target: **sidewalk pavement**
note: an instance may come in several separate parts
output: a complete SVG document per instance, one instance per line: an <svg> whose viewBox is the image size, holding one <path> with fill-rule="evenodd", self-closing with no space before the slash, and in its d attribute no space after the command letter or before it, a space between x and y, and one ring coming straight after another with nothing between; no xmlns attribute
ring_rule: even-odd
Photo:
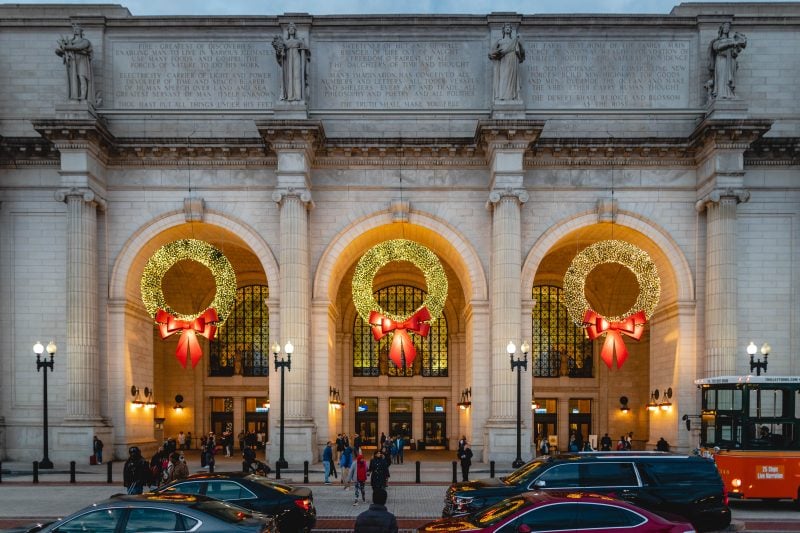
<svg viewBox="0 0 800 533"><path fill-rule="evenodd" d="M106 483L108 468L107 464L92 466L85 464L76 465L76 484L70 484L69 465L56 464L52 471L40 471L38 484L32 483L32 464L15 462L3 462L0 488L0 529L35 519L62 517L92 503L124 491L122 484L122 461L111 462L112 484ZM451 451L443 453L419 452L407 455L404 463L390 466L387 508L399 518L401 531L416 527L427 521L440 517L446 488L452 481L452 461L446 460L455 454ZM344 490L340 479L333 478L330 485L323 484L324 474L320 463L309 466L309 482L304 484L303 465L293 465L281 474L281 481L295 485L304 485L312 488L318 515L316 532L333 531L348 531L357 515L365 510L369 502L353 506L353 490ZM800 524L794 502L787 502L731 501L734 520L731 529L751 531L800 531ZM241 458L237 455L231 458L217 455L215 472L241 470ZM473 462L469 478L476 479L490 477L489 464ZM198 452L192 450L186 454L191 474L208 470L200 468ZM510 465L496 465L496 477L504 476L512 470ZM416 460L420 461L420 484L416 483ZM275 478L274 472L268 477Z"/></svg>

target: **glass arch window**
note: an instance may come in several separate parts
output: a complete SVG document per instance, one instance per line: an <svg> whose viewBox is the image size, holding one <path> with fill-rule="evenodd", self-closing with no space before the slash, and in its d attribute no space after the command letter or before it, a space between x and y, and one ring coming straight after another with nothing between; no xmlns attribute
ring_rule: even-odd
<svg viewBox="0 0 800 533"><path fill-rule="evenodd" d="M429 377L446 377L448 373L448 333L446 320L443 315L433 322L427 338L411 333L410 337L416 349L416 357L411 366L404 369L395 366L389 357L389 351L394 334L385 335L379 342L374 339L370 325L359 316L355 317L353 329L353 376L374 376L385 375L403 377L418 375ZM408 316L422 305L426 292L414 286L402 285L393 285L374 292L375 299L386 312L400 316Z"/></svg>
<svg viewBox="0 0 800 533"><path fill-rule="evenodd" d="M235 306L225 322L218 328L215 338L211 344L209 376L227 376L240 375L253 377L268 376L270 351L269 334L269 316L266 300L268 296L268 285L249 285L237 289Z"/></svg>
<svg viewBox="0 0 800 533"><path fill-rule="evenodd" d="M578 378L593 378L593 344L586 335L584 329L574 324L570 318L564 300L562 287L548 285L534 286L532 295L536 303L532 311L532 352L534 377L553 377L566 376Z"/></svg>

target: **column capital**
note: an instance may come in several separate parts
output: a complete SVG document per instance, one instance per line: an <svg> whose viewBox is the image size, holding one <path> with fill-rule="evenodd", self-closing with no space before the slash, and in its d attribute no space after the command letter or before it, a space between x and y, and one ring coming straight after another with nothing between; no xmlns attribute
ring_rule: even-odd
<svg viewBox="0 0 800 533"><path fill-rule="evenodd" d="M737 203L746 203L750 197L750 192L745 189L724 188L726 189L715 189L710 192L697 201L695 207L698 212L702 212L706 208L708 204L717 204L726 199L733 200Z"/></svg>
<svg viewBox="0 0 800 533"><path fill-rule="evenodd" d="M92 189L73 187L68 189L60 189L55 192L55 199L59 202L66 202L69 197L80 197L84 202L95 205L104 211L107 206L106 200L99 196Z"/></svg>
<svg viewBox="0 0 800 533"><path fill-rule="evenodd" d="M280 206L285 201L288 199L297 199L305 205L307 209L312 209L314 206L311 193L308 189L282 188L284 189L275 189L272 194L272 200Z"/></svg>
<svg viewBox="0 0 800 533"><path fill-rule="evenodd" d="M514 200L520 204L526 203L529 199L529 195L525 189L513 189L508 187L503 189L495 189L490 191L487 203L486 204L487 209L490 209L494 207L504 199L510 200Z"/></svg>

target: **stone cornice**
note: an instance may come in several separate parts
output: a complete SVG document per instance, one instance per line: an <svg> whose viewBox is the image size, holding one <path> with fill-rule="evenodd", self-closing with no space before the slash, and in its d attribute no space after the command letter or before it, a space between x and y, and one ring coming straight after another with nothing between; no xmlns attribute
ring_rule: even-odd
<svg viewBox="0 0 800 533"><path fill-rule="evenodd" d="M510 120L482 120L478 121L474 140L474 144L482 148L490 159L495 151L500 150L525 151L538 139L545 125L545 121L535 120Z"/></svg>
<svg viewBox="0 0 800 533"><path fill-rule="evenodd" d="M531 148L525 159L525 168L549 167L591 167L604 166L619 167L642 166L665 166L692 167L696 165L695 151L684 138L548 138L538 140Z"/></svg>
<svg viewBox="0 0 800 533"><path fill-rule="evenodd" d="M271 167L276 165L275 155L269 152L262 141L258 139L226 138L149 138L143 139L131 138L119 139L113 148L110 166L117 167L163 167L196 167L200 166L217 167Z"/></svg>
<svg viewBox="0 0 800 533"><path fill-rule="evenodd" d="M53 167L60 167L60 156L58 151L52 143L44 139L35 137L3 137L0 141L0 168Z"/></svg>
<svg viewBox="0 0 800 533"><path fill-rule="evenodd" d="M782 137L770 137L766 138L762 137L751 145L744 153L744 161L745 167L766 166L795 166L800 165L800 138L796 137L780 138Z"/></svg>
<svg viewBox="0 0 800 533"><path fill-rule="evenodd" d="M736 150L745 151L768 131L772 125L772 120L750 119L707 119L702 121L688 139L689 145L697 150L697 160L703 160L712 150Z"/></svg>
<svg viewBox="0 0 800 533"><path fill-rule="evenodd" d="M273 153L284 151L304 151L309 161L313 161L315 151L320 146L325 144L326 140L324 129L320 121L310 120L265 120L256 122L256 126L263 140Z"/></svg>
<svg viewBox="0 0 800 533"><path fill-rule="evenodd" d="M45 139L53 144L59 151L66 150L86 150L90 152L105 164L109 161L109 153L115 142L115 137L109 132L103 120L93 119L42 119L32 121L33 128Z"/></svg>
<svg viewBox="0 0 800 533"><path fill-rule="evenodd" d="M314 160L315 167L327 168L344 166L403 167L446 166L461 167L484 167L487 163L485 155L481 147L475 145L472 138L418 138L414 139L398 138L337 138L327 140L326 144L317 149Z"/></svg>

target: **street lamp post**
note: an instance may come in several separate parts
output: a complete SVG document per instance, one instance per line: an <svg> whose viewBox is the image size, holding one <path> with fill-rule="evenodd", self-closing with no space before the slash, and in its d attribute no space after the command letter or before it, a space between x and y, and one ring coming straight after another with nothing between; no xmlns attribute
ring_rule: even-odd
<svg viewBox="0 0 800 533"><path fill-rule="evenodd" d="M33 350L36 355L37 372L44 368L43 377L43 458L38 465L40 469L53 469L53 464L48 457L48 400L47 371L48 367L52 373L54 367L54 355L57 350L56 344L52 341L47 345L46 350L50 357L49 360L42 360L41 356L46 349L39 341L33 346Z"/></svg>
<svg viewBox="0 0 800 533"><path fill-rule="evenodd" d="M274 363L276 372L279 368L281 372L281 377L280 414L280 427L279 431L280 435L279 456L276 466L281 469L288 469L288 464L284 457L284 410L285 404L284 400L285 394L284 388L285 384L284 377L284 369L291 370L291 358L294 348L291 342L287 342L284 348L287 358L278 360L278 355L280 351L280 345L276 343L272 345L272 349L274 356Z"/></svg>
<svg viewBox="0 0 800 533"><path fill-rule="evenodd" d="M758 349L752 340L747 347L747 352L750 357L750 372L752 373L755 368L758 377L763 369L765 375L767 371L768 358L771 348L769 344L765 342L760 349L761 354L764 356L763 362L762 360L754 360L754 357Z"/></svg>
<svg viewBox="0 0 800 533"><path fill-rule="evenodd" d="M517 406L516 429L516 457L512 465L515 468L522 466L524 462L521 457L521 370L527 370L527 355L530 348L527 342L523 342L520 348L524 356L524 359L513 359L516 352L516 347L512 340L508 342L507 351L509 355L511 367L511 371L517 370Z"/></svg>

